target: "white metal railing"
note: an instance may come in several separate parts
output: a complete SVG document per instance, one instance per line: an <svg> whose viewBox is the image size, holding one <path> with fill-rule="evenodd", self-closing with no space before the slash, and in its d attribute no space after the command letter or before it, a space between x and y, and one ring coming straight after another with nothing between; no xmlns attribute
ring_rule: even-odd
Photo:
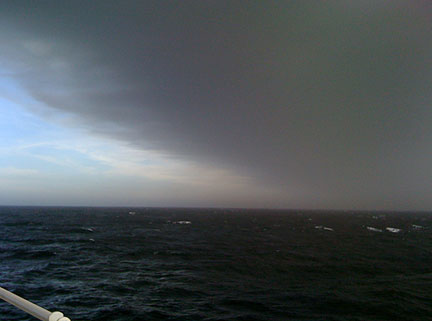
<svg viewBox="0 0 432 321"><path fill-rule="evenodd" d="M72 321L63 315L63 313L57 311L51 312L31 302L20 297L5 289L0 287L0 298L9 303L26 312L42 321Z"/></svg>

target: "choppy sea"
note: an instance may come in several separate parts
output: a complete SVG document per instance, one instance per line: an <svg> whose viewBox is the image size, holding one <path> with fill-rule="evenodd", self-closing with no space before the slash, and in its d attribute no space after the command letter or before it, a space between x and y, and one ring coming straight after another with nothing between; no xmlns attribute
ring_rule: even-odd
<svg viewBox="0 0 432 321"><path fill-rule="evenodd" d="M0 207L0 286L48 309L62 311L73 320L349 320L432 320L432 214L424 213L242 210L235 209L106 208ZM0 320L36 320L6 303L0 302Z"/></svg>

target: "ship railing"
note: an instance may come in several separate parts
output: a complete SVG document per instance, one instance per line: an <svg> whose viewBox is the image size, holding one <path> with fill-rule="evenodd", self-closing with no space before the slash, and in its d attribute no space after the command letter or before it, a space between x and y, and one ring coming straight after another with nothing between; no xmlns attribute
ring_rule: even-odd
<svg viewBox="0 0 432 321"><path fill-rule="evenodd" d="M64 316L62 312L57 311L51 312L13 293L5 289L0 287L0 299L1 299L15 306L21 310L31 315L40 320L45 321L71 321L69 318Z"/></svg>

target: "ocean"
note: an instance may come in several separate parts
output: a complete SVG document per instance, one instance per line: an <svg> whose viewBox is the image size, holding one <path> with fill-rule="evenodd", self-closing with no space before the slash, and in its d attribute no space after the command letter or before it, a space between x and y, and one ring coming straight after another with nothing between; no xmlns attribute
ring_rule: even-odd
<svg viewBox="0 0 432 321"><path fill-rule="evenodd" d="M51 311L60 310L73 320L315 320L432 320L432 213L423 213L253 210L223 209L120 208L0 207L0 286L5 288ZM6 303L0 302L0 320L36 320Z"/></svg>

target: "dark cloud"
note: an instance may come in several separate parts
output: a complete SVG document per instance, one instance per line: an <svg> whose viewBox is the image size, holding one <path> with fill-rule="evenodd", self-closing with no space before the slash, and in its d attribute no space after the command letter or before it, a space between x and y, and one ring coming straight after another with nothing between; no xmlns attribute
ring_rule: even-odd
<svg viewBox="0 0 432 321"><path fill-rule="evenodd" d="M175 157L231 169L255 178L258 184L269 184L288 191L300 188L305 196L292 206L375 208L402 208L425 209L431 206L432 152L431 102L432 10L425 1L355 1L317 2L295 1L134 1L9 2L1 5L1 64L17 72L17 78L31 95L54 110L75 114L90 130L129 142L139 147L154 149Z"/></svg>

